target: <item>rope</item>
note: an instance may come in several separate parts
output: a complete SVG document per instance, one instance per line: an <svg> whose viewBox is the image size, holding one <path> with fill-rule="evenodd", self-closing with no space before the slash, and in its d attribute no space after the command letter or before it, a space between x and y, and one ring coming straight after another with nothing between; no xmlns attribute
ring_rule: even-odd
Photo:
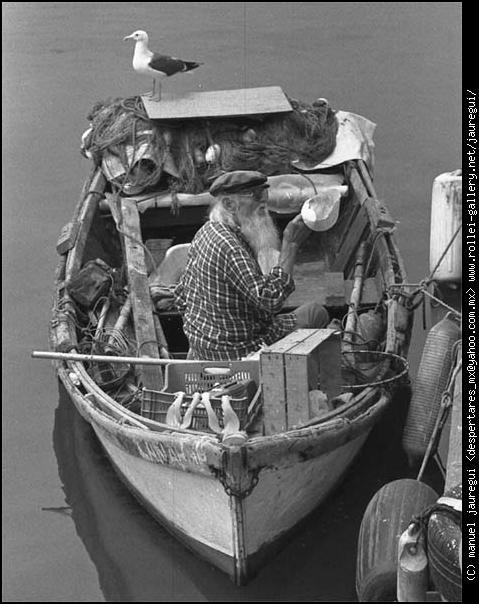
<svg viewBox="0 0 479 604"><path fill-rule="evenodd" d="M429 285L426 280L419 283L408 283L392 284L387 287L389 295L393 295L389 290L397 289L400 290L407 288L416 287L417 289L410 293L402 291L400 294L409 299L407 306L409 310L416 310L424 301L424 295L429 297L449 311L458 317L462 317L462 313L451 307L441 300L432 294L426 289ZM418 295L420 296L417 302L413 301Z"/></svg>
<svg viewBox="0 0 479 604"><path fill-rule="evenodd" d="M439 260L433 270L430 274L426 282L430 283L433 279L433 277L440 265L446 255L454 240L460 231L462 227L462 220L459 224L459 225L451 239L442 254Z"/></svg>
<svg viewBox="0 0 479 604"><path fill-rule="evenodd" d="M424 294L440 304L449 311L456 315L458 317L462 317L462 313L454 309L438 298L426 290L423 291Z"/></svg>
<svg viewBox="0 0 479 604"><path fill-rule="evenodd" d="M433 278L436 272L462 227L462 220L454 233L435 266L427 278L417 284L409 283L393 284L388 287L388 293L391 295L389 291L395 288L401 290L412 287L417 287L416 291L410 293L402 291L402 295L410 300L407 305L409 310L416 310L424 301L425 296L427 296L458 317L462 317L462 313L454 309L432 294L427 289L430 284L434 282ZM419 296L417 301L414 299Z"/></svg>
<svg viewBox="0 0 479 604"><path fill-rule="evenodd" d="M426 541L428 524L432 514L440 512L450 517L456 525L462 526L462 512L459 511L443 503L439 503L435 502L428 507L418 515L413 516L410 524L414 524L417 528L421 530Z"/></svg>
<svg viewBox="0 0 479 604"><path fill-rule="evenodd" d="M373 256L374 249L376 244L380 237L385 235L385 230L380 228L378 228L375 234L371 247L369 254L369 257L366 266L364 274L367 276Z"/></svg>
<svg viewBox="0 0 479 604"><path fill-rule="evenodd" d="M448 378L447 386L441 397L440 409L432 432L428 444L418 475L417 480L421 481L425 469L430 457L436 453L439 438L452 406L453 400L453 388L457 374L462 366L462 360L461 357L451 369ZM461 339L453 344L453 353L456 358Z"/></svg>

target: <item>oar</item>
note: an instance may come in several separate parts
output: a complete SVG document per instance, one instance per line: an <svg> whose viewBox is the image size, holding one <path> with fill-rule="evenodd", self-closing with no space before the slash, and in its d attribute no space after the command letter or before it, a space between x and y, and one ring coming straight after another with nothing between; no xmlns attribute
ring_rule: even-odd
<svg viewBox="0 0 479 604"><path fill-rule="evenodd" d="M166 365L172 363L198 363L198 361L193 361L181 359L169 359L146 357L133 357L106 355L85 354L75 353L67 353L47 351L32 351L31 356L34 358L39 358L55 360L77 361L90 362L124 363L140 365Z"/></svg>

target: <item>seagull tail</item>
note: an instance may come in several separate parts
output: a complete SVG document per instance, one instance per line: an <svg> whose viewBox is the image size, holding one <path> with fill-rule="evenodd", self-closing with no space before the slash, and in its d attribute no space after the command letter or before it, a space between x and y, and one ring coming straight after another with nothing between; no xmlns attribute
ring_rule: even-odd
<svg viewBox="0 0 479 604"><path fill-rule="evenodd" d="M201 65L203 65L203 63L194 62L190 61L184 61L184 65L185 67L184 71L190 71L197 68Z"/></svg>

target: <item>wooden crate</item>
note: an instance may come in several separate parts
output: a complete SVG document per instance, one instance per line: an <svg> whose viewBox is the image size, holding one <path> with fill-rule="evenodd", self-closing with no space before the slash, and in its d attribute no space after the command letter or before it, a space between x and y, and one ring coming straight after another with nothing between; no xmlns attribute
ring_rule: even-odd
<svg viewBox="0 0 479 604"><path fill-rule="evenodd" d="M319 388L331 399L340 392L341 375L340 370L341 361L340 336L334 329L298 329L261 352L260 357L260 366L263 391L263 402L265 434L272 434L284 431L307 421L313 417L309 400L309 392Z"/></svg>

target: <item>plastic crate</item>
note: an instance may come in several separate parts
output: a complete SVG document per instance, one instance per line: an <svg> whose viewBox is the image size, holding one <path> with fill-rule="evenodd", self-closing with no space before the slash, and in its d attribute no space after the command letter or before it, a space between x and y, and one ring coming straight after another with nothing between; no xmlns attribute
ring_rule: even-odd
<svg viewBox="0 0 479 604"><path fill-rule="evenodd" d="M248 406L256 391L259 384L259 363L255 361L209 362L193 362L170 364L166 366L165 379L165 386L160 392L143 388L141 408L141 415L162 423L166 423L166 416L169 408L176 398L178 391L186 393L181 409L182 419L192 400L192 395L196 392L206 392L223 385L232 395L230 402L239 419L241 429L246 425ZM192 422L189 428L200 431L213 432L209 427L207 413L201 402L194 410ZM210 402L218 420L219 425L223 428L223 413L221 405L221 392L217 396L211 395ZM236 385L230 385L234 381Z"/></svg>

